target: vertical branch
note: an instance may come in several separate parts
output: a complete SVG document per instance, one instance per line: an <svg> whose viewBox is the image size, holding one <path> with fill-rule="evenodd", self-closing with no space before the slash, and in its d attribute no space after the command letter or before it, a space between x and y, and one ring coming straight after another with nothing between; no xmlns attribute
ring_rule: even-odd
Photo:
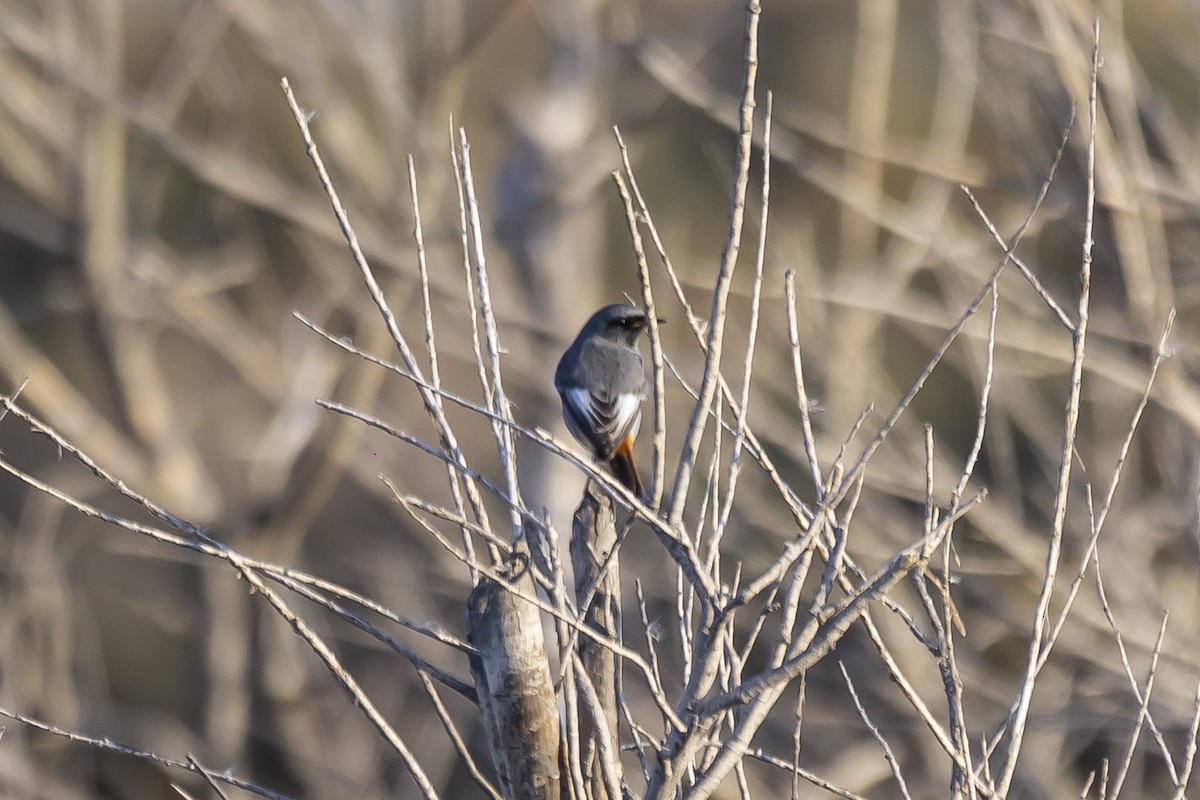
<svg viewBox="0 0 1200 800"><path fill-rule="evenodd" d="M593 722L593 735L590 742L594 745L594 760L591 766L592 772L589 797L593 800L623 800L618 764L618 751L614 729L610 727L609 718L576 652L571 657L575 663L574 677L578 685L577 692Z"/></svg>
<svg viewBox="0 0 1200 800"><path fill-rule="evenodd" d="M668 520L672 529L681 530L689 485L720 377L720 361L728 298L741 240L752 147L754 100L758 61L758 31L761 9L758 0L747 0L744 53L745 70L736 157L737 170L731 194L728 234L713 292L703 372L697 398L689 421L669 503ZM708 595L700 612L704 621L684 692L684 703L694 700L707 691L716 672L716 658L723 640L720 625L729 622L728 615L715 620L710 605L716 598ZM684 737L675 731L663 745L647 791L648 796L662 798L673 795L692 761L702 731L692 725ZM711 582L719 588L720 581Z"/></svg>
<svg viewBox="0 0 1200 800"><path fill-rule="evenodd" d="M575 513L570 546L575 580L576 601L583 624L611 640L619 636L619 571L614 551L618 543L612 501L589 481L582 500ZM611 649L585 634L579 637L577 646L580 662L595 694L595 701L608 726L615 726L619 717L616 689L616 657ZM585 751L582 756L585 779L589 781L594 798L603 798L608 794L596 751L614 730L602 731L595 717L585 703L581 717L582 735L586 737Z"/></svg>
<svg viewBox="0 0 1200 800"><path fill-rule="evenodd" d="M743 373L741 391L737 406L733 445L730 455L726 484L726 496L715 524L708 561L714 580L719 580L719 573L715 568L719 545L729 520L736 491L742 456L746 441L749 395L760 313L763 276L766 252L767 224L769 213L771 150L771 130L773 107L773 94L768 91L763 130L762 159L762 177L760 201L760 216L746 349L743 362Z"/></svg>
<svg viewBox="0 0 1200 800"><path fill-rule="evenodd" d="M653 401L654 405L653 428L653 455L650 506L657 509L660 505L664 491L666 423L665 404L665 376L663 352L660 331L660 321L657 314L643 242L632 197L626 177L615 170L611 173L622 199L637 265L642 291L642 300L647 316L653 379ZM619 129L613 128L624 158L628 158Z"/></svg>
<svg viewBox="0 0 1200 800"><path fill-rule="evenodd" d="M673 486L668 517L673 526L679 527L686 503L687 490L718 383L728 297L741 242L752 145L754 99L758 62L758 31L761 9L759 0L748 0L746 7L746 22L744 56L745 77L741 102L736 161L737 171L731 195L728 232L714 288L703 373L697 400L691 415Z"/></svg>
<svg viewBox="0 0 1200 800"><path fill-rule="evenodd" d="M801 675L797 691L797 697L793 712L794 723L792 738L792 760L790 765L792 774L790 800L799 800L800 792L800 771L799 762L802 739L801 735L803 720L803 711L806 694L806 675Z"/></svg>
<svg viewBox="0 0 1200 800"><path fill-rule="evenodd" d="M491 578L484 578L474 587L467 600L467 640L479 651L469 659L502 792L510 800L560 800L559 744L560 732L557 706L537 607ZM518 537L505 578L529 596L535 592L528 542Z"/></svg>
<svg viewBox="0 0 1200 800"><path fill-rule="evenodd" d="M510 408L504 391L500 366L498 337L492 305L480 220L471 167L469 148L465 129L459 128L459 171L464 192L475 265L476 290L483 319L488 358L487 367L490 373L490 381L484 381L485 398L489 407L496 416L491 422L506 480L513 537L518 537L523 529L519 510L520 494L517 476L512 428L506 423L511 422ZM485 368L481 361L479 369Z"/></svg>
<svg viewBox="0 0 1200 800"><path fill-rule="evenodd" d="M466 280L466 301L471 333L472 352L485 401L490 405L491 390L482 350L477 313L476 299L471 266L472 260L471 228L469 218L468 205L458 151L458 146L455 141L453 119L450 120L449 142L459 208L459 224L464 272Z"/></svg>
<svg viewBox="0 0 1200 800"><path fill-rule="evenodd" d="M1027 662L1011 727L1010 745L997 786L997 797L1005 797L1011 784L1019 755L1033 691L1037 668L1043 648L1043 637L1048 621L1048 614L1060 555L1075 448L1081 394L1083 359L1089 316L1089 310L1095 200L1095 157L1099 55L1099 18L1094 23L1094 42L1088 103L1089 121L1087 148L1087 194L1080 277L1081 287L1078 305L1078 320L1072 332L1073 348L1069 395L1065 415L1065 425L1053 519L1043 581L1035 609Z"/></svg>
<svg viewBox="0 0 1200 800"><path fill-rule="evenodd" d="M785 288L789 343L792 356L794 377L804 445L808 463L811 481L818 500L822 499L824 482L822 476L811 421L811 407L804 378L801 350L799 340L796 306L795 273L792 269L785 273Z"/></svg>
<svg viewBox="0 0 1200 800"><path fill-rule="evenodd" d="M963 707L963 683L958 670L953 643L954 624L957 619L949 592L951 578L949 569L951 554L951 532L948 528L942 547L944 559L941 581L936 581L941 593L941 613L935 603L926 586L926 572L914 572L911 576L932 628L933 640L926 645L937 658L947 702L947 715L950 726L950 743L955 750L951 754L951 797L975 799L978 795L971 767L971 755ZM934 475L935 457L933 427L927 424L925 430L926 473L925 478L925 536L931 538L939 522L940 516L934 500Z"/></svg>
<svg viewBox="0 0 1200 800"><path fill-rule="evenodd" d="M418 270L422 294L422 305L426 345L429 361L429 381L433 391L433 398L440 410L444 408L441 395L441 377L432 314L425 246L414 161L409 153L407 157L410 197L414 215L413 233L417 254ZM449 486L456 511L463 520L467 518L458 471L450 464L446 464ZM477 581L476 557L470 532L466 526L461 526L464 550L470 561L469 571L472 585Z"/></svg>
<svg viewBox="0 0 1200 800"><path fill-rule="evenodd" d="M1192 775L1200 730L1200 681L1198 681L1195 694L1195 699L1187 736L1187 741L1177 782L1176 791L1172 796L1171 800L1183 800L1185 791Z"/></svg>

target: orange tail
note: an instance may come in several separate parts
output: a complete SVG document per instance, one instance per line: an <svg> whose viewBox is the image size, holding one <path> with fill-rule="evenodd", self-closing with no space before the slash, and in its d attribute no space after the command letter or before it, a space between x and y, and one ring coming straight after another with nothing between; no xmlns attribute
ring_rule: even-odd
<svg viewBox="0 0 1200 800"><path fill-rule="evenodd" d="M623 444L617 449L609 463L610 468L616 478L640 499L644 499L645 493L644 486L641 479L634 459L632 447L632 437L627 437Z"/></svg>

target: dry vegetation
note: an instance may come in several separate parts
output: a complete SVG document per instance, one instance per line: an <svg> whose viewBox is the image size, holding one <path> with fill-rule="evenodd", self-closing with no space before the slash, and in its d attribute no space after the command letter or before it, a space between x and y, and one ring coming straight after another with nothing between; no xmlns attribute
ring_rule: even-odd
<svg viewBox="0 0 1200 800"><path fill-rule="evenodd" d="M536 756L535 740L501 743L479 710L481 632L463 613L511 606L550 691L547 743L563 793L665 797L1200 797L1193 765L1200 717L1200 392L1194 379L1200 240L1200 14L1189 0L1118 4L1052 0L766 2L760 19L741 2L381 2L5 2L0 7L0 383L0 715L0 798L525 797L493 756L508 747ZM656 501L640 505L566 441L550 381L553 363L585 316L625 292L670 321L652 336L655 385L639 452ZM567 546L585 475L617 497L618 560L601 553L577 597ZM580 632L578 608L596 595L615 598L621 625L612 637ZM576 525L591 542L606 520L603 503Z"/></svg>

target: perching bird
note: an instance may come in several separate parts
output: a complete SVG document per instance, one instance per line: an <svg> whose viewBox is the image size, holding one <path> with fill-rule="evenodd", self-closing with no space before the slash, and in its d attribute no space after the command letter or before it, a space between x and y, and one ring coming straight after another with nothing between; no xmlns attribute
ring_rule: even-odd
<svg viewBox="0 0 1200 800"><path fill-rule="evenodd" d="M573 436L592 451L597 460L607 463L616 478L639 498L644 496L644 488L634 460L633 444L639 428L646 383L643 361L637 346L637 337L648 327L645 311L626 304L613 304L601 308L592 315L560 360L556 370L554 383L562 402L564 419Z"/></svg>

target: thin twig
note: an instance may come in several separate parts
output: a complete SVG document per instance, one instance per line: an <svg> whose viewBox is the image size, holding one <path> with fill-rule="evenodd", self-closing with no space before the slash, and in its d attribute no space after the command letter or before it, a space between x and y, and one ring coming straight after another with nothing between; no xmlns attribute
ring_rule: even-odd
<svg viewBox="0 0 1200 800"><path fill-rule="evenodd" d="M806 457L808 462L810 478L819 503L823 499L824 485L811 422L811 406L805 382L798 331L796 306L795 270L788 270L784 275L787 319L788 325L788 341L792 356L793 373Z"/></svg>
<svg viewBox="0 0 1200 800"><path fill-rule="evenodd" d="M1088 105L1089 121L1087 156L1087 189L1080 275L1081 288L1078 304L1078 320L1072 332L1073 354L1053 519L1049 540L1045 571L1034 612L1028 655L1015 709L1009 729L1010 735L1008 752L996 786L997 794L1002 797L1007 795L1017 765L1036 678L1037 667L1045 644L1043 640L1059 561L1073 464L1081 395L1084 354L1089 317L1090 291L1096 183L1095 168L1098 69L1099 65L1099 18L1095 22L1092 66Z"/></svg>
<svg viewBox="0 0 1200 800"><path fill-rule="evenodd" d="M1105 591L1098 550L1093 552L1093 561L1095 565L1096 587L1102 610L1111 629L1125 675L1135 699L1145 714L1145 721L1164 759L1164 763L1173 782L1178 783L1179 777L1173 758L1162 733L1149 710L1148 699L1144 697L1136 679L1126 646ZM1165 629L1167 616L1165 612L1160 627L1160 639ZM1157 662L1157 655L1152 655L1152 662Z"/></svg>
<svg viewBox="0 0 1200 800"><path fill-rule="evenodd" d="M301 109L286 77L280 82L305 143L306 151L316 170L323 189L331 205L339 227L350 249L353 259L361 274L370 294L407 369L414 375L423 378L417 386L425 408L433 419L443 444L458 466L466 467L465 457L433 391L422 387L424 383L422 370L400 329L395 317L362 251L346 210L329 176L308 126L309 117ZM487 526L487 516L477 489L468 480L466 487L473 511L481 525Z"/></svg>
<svg viewBox="0 0 1200 800"><path fill-rule="evenodd" d="M440 410L442 406L442 397L435 391L441 388L441 377L430 295L430 287L414 160L410 152L407 156L410 196L414 217L413 233L417 255L419 280L421 288L425 341L429 362L429 382L434 391L433 396ZM459 517L467 518L461 487L462 476L450 465L445 465L452 498ZM467 530L464 526L462 530L465 552L474 559L474 545ZM470 577L472 587L477 582L475 573L472 569Z"/></svg>
<svg viewBox="0 0 1200 800"><path fill-rule="evenodd" d="M707 564L715 580L719 580L716 563L720 543L725 533L733 506L746 438L749 397L759 322L769 213L771 152L770 148L773 105L773 94L767 91L766 110L763 123L762 175L760 201L760 217L750 307L746 348L742 368L742 384L736 417L734 441L730 454L726 482L726 496L714 529Z"/></svg>
<svg viewBox="0 0 1200 800"><path fill-rule="evenodd" d="M192 753L187 754L187 762L196 769L203 778L206 784L210 787L220 800L230 800L223 790L219 785L217 776L209 770L202 766Z"/></svg>
<svg viewBox="0 0 1200 800"><path fill-rule="evenodd" d="M1117 771L1111 782L1111 797L1119 797L1137 748L1138 740L1149 712L1149 707L1157 672L1158 662L1165 636L1169 614L1164 612L1161 618L1158 634L1150 655L1150 660L1145 681L1138 704L1138 712L1129 738L1129 742L1124 758L1118 767ZM1107 606L1107 598L1104 598L1105 612L1112 621L1112 609ZM1119 637L1119 633L1114 626L1114 631Z"/></svg>
<svg viewBox="0 0 1200 800"><path fill-rule="evenodd" d="M758 29L761 10L758 0L747 0L744 58L744 82L740 110L736 163L736 175L731 193L727 236L712 294L707 344L699 394L688 423L673 486L668 518L677 525L682 519L686 503L687 491L718 383L726 317L726 309L734 271L740 248L751 159L755 86L758 66Z"/></svg>
<svg viewBox="0 0 1200 800"><path fill-rule="evenodd" d="M898 761L889 743L876 726L872 722L860 700L843 662L839 660L839 665L853 703L859 715L883 750L885 758L900 789L901 795L908 800L912 800Z"/></svg>
<svg viewBox="0 0 1200 800"><path fill-rule="evenodd" d="M224 772L220 773L207 772L197 764L192 763L190 759L184 760L174 759L111 741L107 738L97 738L64 729L11 710L0 708L0 715L33 728L82 744L101 750L121 754L169 768L186 770L202 776L208 777L225 784L270 800L292 800L286 795L275 792L259 785Z"/></svg>
<svg viewBox="0 0 1200 800"><path fill-rule="evenodd" d="M642 292L642 302L647 314L653 382L653 454L650 505L655 508L660 507L665 485L666 412L665 407L665 375L660 326L662 321L658 317L646 255L636 212L630 191L627 178L619 171L612 171L612 176L622 200L637 266L637 271ZM614 131L623 157L627 162L628 156L619 129L614 126Z"/></svg>
<svg viewBox="0 0 1200 800"><path fill-rule="evenodd" d="M808 770L796 766L792 763L782 758L770 754L759 748L753 748L746 751L745 756L793 773L816 787L833 794L846 800L867 800L864 797L844 788L831 783Z"/></svg>
<svg viewBox="0 0 1200 800"><path fill-rule="evenodd" d="M1198 741L1200 734L1200 680L1198 680L1185 750L1179 775L1176 781L1176 790L1170 800L1183 800L1194 768Z"/></svg>
<svg viewBox="0 0 1200 800"><path fill-rule="evenodd" d="M458 148L459 158L458 165L464 190L473 252L477 295L482 316L490 379L482 383L489 405L497 417L504 421L511 421L511 408L503 386L500 358L500 345L493 308L480 220L470 159L470 150L465 130L460 127ZM520 497L512 428L493 419L492 427L505 477L508 499L513 500ZM513 539L520 537L523 526L515 502L508 502ZM482 359L479 366L483 368Z"/></svg>
<svg viewBox="0 0 1200 800"><path fill-rule="evenodd" d="M912 402L929 377L990 293L1000 274L1023 237L1030 222L1041 208L1067 146L1070 127L1064 131L1062 140L1036 198L1022 223L1008 242L1003 253L982 287L943 338L910 388L892 410L871 441L860 453L854 465L848 472L829 503L835 506L847 492L846 483L855 480L858 473L862 471ZM965 192L970 196L970 190L963 186Z"/></svg>

